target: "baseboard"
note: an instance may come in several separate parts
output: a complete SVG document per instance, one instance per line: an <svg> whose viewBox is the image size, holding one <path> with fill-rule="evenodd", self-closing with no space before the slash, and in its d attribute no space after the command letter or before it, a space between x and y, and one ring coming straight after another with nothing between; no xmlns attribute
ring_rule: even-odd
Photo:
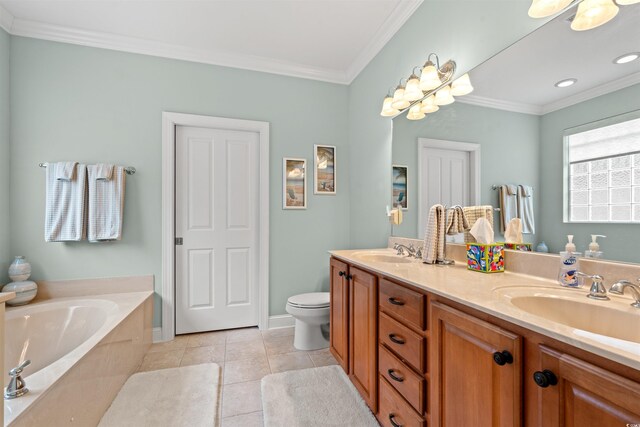
<svg viewBox="0 0 640 427"><path fill-rule="evenodd" d="M162 328L160 327L154 327L152 330L152 342L154 343L161 342L163 341L162 336Z"/></svg>
<svg viewBox="0 0 640 427"><path fill-rule="evenodd" d="M288 314L282 315L269 316L269 322L268 329L278 329L283 328L294 327L295 320L292 316Z"/></svg>

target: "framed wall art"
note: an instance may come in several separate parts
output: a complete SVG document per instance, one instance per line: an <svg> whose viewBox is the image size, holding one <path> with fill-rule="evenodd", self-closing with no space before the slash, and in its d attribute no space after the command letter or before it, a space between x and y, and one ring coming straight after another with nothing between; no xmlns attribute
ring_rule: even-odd
<svg viewBox="0 0 640 427"><path fill-rule="evenodd" d="M306 159L294 158L285 158L283 160L283 209L306 209L307 205L306 170Z"/></svg>
<svg viewBox="0 0 640 427"><path fill-rule="evenodd" d="M314 145L314 194L323 195L336 195L336 146L318 145Z"/></svg>
<svg viewBox="0 0 640 427"><path fill-rule="evenodd" d="M408 187L407 166L399 165L392 165L392 204L395 208L399 203L404 211L408 209L408 192L407 194Z"/></svg>

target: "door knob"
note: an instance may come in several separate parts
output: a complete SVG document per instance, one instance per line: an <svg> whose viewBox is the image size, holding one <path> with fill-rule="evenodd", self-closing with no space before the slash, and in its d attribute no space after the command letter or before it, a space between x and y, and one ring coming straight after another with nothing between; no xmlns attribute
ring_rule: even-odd
<svg viewBox="0 0 640 427"><path fill-rule="evenodd" d="M534 372L533 377L535 382L539 387L543 388L547 388L547 387L556 385L558 382L556 375L551 371L546 369L542 371L538 371Z"/></svg>
<svg viewBox="0 0 640 427"><path fill-rule="evenodd" d="M500 366L513 363L513 357L509 351L505 350L501 352L494 352L493 354L493 358L494 362Z"/></svg>

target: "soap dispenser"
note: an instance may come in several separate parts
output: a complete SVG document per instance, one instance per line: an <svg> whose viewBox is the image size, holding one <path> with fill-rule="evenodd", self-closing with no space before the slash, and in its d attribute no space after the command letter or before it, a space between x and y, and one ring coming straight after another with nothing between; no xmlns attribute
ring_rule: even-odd
<svg viewBox="0 0 640 427"><path fill-rule="evenodd" d="M560 252L560 261L561 261L558 278L560 285L568 287L576 287L580 286L577 273L579 270L579 257L580 253L576 252L576 247L573 241L573 235L567 235L568 242L565 246L565 251Z"/></svg>
<svg viewBox="0 0 640 427"><path fill-rule="evenodd" d="M585 253L585 257L594 258L601 258L603 254L604 253L598 249L600 249L597 240L598 237L606 238L606 236L602 235L592 234L591 236L592 240L588 247L589 248Z"/></svg>

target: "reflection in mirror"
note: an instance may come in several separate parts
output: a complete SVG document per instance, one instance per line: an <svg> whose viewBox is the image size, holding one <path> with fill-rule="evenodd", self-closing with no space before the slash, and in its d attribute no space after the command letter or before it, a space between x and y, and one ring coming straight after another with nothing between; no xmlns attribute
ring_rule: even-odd
<svg viewBox="0 0 640 427"><path fill-rule="evenodd" d="M617 59L640 50L640 4L626 7L625 12L604 26L585 32L571 31L570 25L575 8L569 10L469 72L475 88L474 92L418 122L411 122L401 115L393 120L392 163L407 165L407 179L412 185L414 201L405 213L404 223L393 231L398 236L421 238L418 227L435 197L446 203L452 180L465 182L469 188L478 188L478 195L468 202L474 204L499 206L499 194L491 187L506 184L521 184L533 187L533 214L535 221L535 233L525 234L523 239L535 246L544 240L552 253L564 250L566 235L573 234L578 251L585 252L593 234L607 235L600 245L604 258L640 263L640 251L636 248L640 238L639 224L619 223L565 223L564 189L569 177L564 173L564 139L566 130L635 111L640 109L640 59L625 62ZM443 155L451 157L460 143L478 145L479 164L473 172L468 161L465 173L457 172L454 165L444 172L447 161L421 158L420 153L425 140L438 141L439 149L453 149ZM440 189L440 194L428 198L424 195L428 187ZM503 239L496 225L496 240ZM500 222L497 212L493 222ZM573 84L559 84L570 80Z"/></svg>

